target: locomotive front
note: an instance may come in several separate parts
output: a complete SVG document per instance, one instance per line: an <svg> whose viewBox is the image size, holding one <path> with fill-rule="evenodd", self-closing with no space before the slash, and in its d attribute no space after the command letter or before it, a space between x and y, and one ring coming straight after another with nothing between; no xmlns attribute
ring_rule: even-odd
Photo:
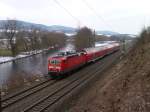
<svg viewBox="0 0 150 112"><path fill-rule="evenodd" d="M58 76L62 73L62 61L64 61L60 58L52 57L53 58L49 58L48 63L48 73L52 78L56 78Z"/></svg>

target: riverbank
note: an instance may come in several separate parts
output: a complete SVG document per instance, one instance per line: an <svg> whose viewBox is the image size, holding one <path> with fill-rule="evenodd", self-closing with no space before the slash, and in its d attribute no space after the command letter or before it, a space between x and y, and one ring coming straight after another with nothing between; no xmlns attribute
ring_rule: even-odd
<svg viewBox="0 0 150 112"><path fill-rule="evenodd" d="M0 56L0 64L1 64L9 62L20 59L29 57L34 55L39 54L43 52L48 51L48 49L44 49L42 50L38 50L27 52L23 52L18 55L14 57L8 56Z"/></svg>
<svg viewBox="0 0 150 112"><path fill-rule="evenodd" d="M6 49L0 49L0 56L11 56L12 54L10 50Z"/></svg>
<svg viewBox="0 0 150 112"><path fill-rule="evenodd" d="M18 57L12 58L13 57L6 58L6 56L3 60L5 64L1 64L0 67L1 67L0 70L0 87L2 88L0 88L2 96L4 96L13 93L18 90L24 88L29 87L35 83L41 82L41 80L44 80L47 72L47 59L49 56L50 55L54 53L51 49L50 53L47 49L43 50L42 50L34 52L32 50L32 53L30 52L27 53L27 52L17 56ZM14 59L16 63L12 63L12 62ZM7 60L4 60L5 59ZM17 60L19 61L16 61Z"/></svg>

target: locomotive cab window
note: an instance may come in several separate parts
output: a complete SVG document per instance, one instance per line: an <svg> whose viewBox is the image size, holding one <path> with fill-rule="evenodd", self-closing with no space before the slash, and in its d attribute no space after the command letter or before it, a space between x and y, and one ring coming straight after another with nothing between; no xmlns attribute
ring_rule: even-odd
<svg viewBox="0 0 150 112"><path fill-rule="evenodd" d="M56 65L60 64L60 60L50 60L50 64Z"/></svg>

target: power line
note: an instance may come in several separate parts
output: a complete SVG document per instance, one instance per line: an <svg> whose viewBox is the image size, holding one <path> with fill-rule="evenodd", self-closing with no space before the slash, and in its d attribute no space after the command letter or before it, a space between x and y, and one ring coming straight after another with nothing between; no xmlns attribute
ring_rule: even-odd
<svg viewBox="0 0 150 112"><path fill-rule="evenodd" d="M106 22L104 18L96 12L94 8L90 6L90 5L86 0L82 0L89 9L101 20L113 31L114 31L112 27L110 27L112 26L107 23L109 22Z"/></svg>
<svg viewBox="0 0 150 112"><path fill-rule="evenodd" d="M72 15L70 11L66 8L59 2L56 0L53 1L57 4L63 9L76 21L78 21L76 22L80 24L81 22L78 18ZM83 23L82 22L82 24L83 24Z"/></svg>

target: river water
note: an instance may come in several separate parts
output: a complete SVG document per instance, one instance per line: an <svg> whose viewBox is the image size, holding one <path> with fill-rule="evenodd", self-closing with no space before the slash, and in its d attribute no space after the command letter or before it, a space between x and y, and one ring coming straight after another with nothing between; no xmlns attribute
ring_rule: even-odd
<svg viewBox="0 0 150 112"><path fill-rule="evenodd" d="M39 54L26 58L25 58L11 62L6 63L2 64L0 64L0 86L11 85L18 85L25 81L35 79L37 77L43 77L43 75L47 74L47 61L49 56L55 55L56 51L55 53L43 53ZM72 44L68 44L63 48L61 49L57 52L62 51L70 50L74 49L74 46Z"/></svg>

